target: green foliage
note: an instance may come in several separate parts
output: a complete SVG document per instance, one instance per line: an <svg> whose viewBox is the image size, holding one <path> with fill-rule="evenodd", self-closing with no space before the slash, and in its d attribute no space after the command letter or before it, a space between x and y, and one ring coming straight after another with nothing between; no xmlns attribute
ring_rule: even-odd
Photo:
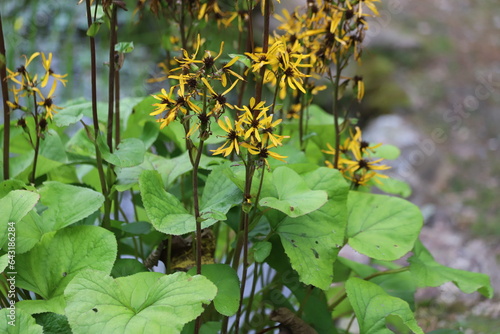
<svg viewBox="0 0 500 334"><path fill-rule="evenodd" d="M361 279L353 277L346 282L346 288L347 294L355 312L360 326L360 332L368 334L389 334L393 332L385 327L385 318L390 315L395 315L401 318L406 326L416 334L425 334L418 325L408 304L401 299L390 296L381 288L377 285Z"/></svg>
<svg viewBox="0 0 500 334"><path fill-rule="evenodd" d="M155 333L180 333L183 325L192 320L203 311L202 304L210 302L216 295L217 289L208 279L202 276L191 276L181 272L170 275L164 275L160 273L140 273L125 277L114 279L104 272L93 270L87 270L75 277L65 290L65 296L67 303L66 312L71 327L74 333L103 333L107 332L132 333L144 332Z"/></svg>
<svg viewBox="0 0 500 334"><path fill-rule="evenodd" d="M215 309L221 314L227 316L233 316L237 311L239 306L240 298L239 291L240 293L240 285L238 275L230 266L223 264L209 264L202 266L202 275L209 279L217 288L217 294L213 300ZM193 268L187 273L193 275L196 273L196 268Z"/></svg>
<svg viewBox="0 0 500 334"><path fill-rule="evenodd" d="M52 312L64 314L64 305L63 293L65 288L79 272L91 269L99 270L109 273L115 260L116 254L116 241L112 233L100 227L92 226L77 226L46 233L39 242L27 253L17 256L17 269L19 273L16 279L17 286L34 292L41 296L44 300L26 300L18 303L18 307L24 308L31 313Z"/></svg>
<svg viewBox="0 0 500 334"><path fill-rule="evenodd" d="M493 297L493 290L491 286L489 277L484 274L465 271L451 268L441 265L435 261L433 257L420 241L418 241L413 251L414 255L408 259L410 266L410 270L415 279L419 287L427 286L436 287L448 282L452 282L461 290L465 293L471 293L476 291L489 298Z"/></svg>
<svg viewBox="0 0 500 334"><path fill-rule="evenodd" d="M21 67L9 66L9 107L13 122L0 126L2 133L10 132L9 155L2 155L6 179L0 183L0 306L0 333L203 333L265 333L278 326L292 333L349 333L339 318L356 318L361 334L384 334L394 327L403 332L423 333L414 316L416 288L453 283L464 292L494 296L488 276L450 268L437 263L418 238L424 221L420 210L407 200L412 190L406 181L386 177L382 159L393 160L401 154L396 146L365 143L359 125L369 118L355 101L362 98L365 85L356 68L347 65L359 60L367 15L360 2L315 2L302 17L298 13L280 19L284 31L264 35L267 51L259 52L247 37L258 36L253 15L260 13L253 1L141 1L134 10L124 1L95 1L89 26L78 27L94 42L106 45L92 62L78 47L78 64L84 58L97 78L105 77L108 87L59 74L61 55L38 53L26 57ZM157 60L161 73L136 92L124 87L131 81L141 82ZM371 259L366 265L338 255L347 246ZM391 99L367 89L370 100L384 113ZM59 96L68 79L80 91L71 100L60 101ZM261 1L261 13L270 17L272 1ZM12 326L9 308L12 303L16 306L16 326ZM129 76L131 66L144 72L141 78ZM93 95L88 86L98 91L99 102L82 96ZM365 1L366 10L376 14L373 1ZM389 195L371 194L372 186ZM386 62L382 77L393 66ZM100 60L101 54L110 54L110 59ZM359 122L348 114L361 114ZM108 41L118 31L118 40ZM145 97L144 90L157 92Z"/></svg>
<svg viewBox="0 0 500 334"><path fill-rule="evenodd" d="M347 203L349 212L347 235L350 245L359 252L375 259L389 261L395 260L401 257L410 251L418 237L421 228L423 224L423 219L419 209L414 205L404 200L394 197L356 192L351 192Z"/></svg>
<svg viewBox="0 0 500 334"><path fill-rule="evenodd" d="M36 324L35 319L28 313L24 311L20 310L16 310L14 317L9 317L10 310L6 308L0 309L0 332L7 334L43 334L43 329L41 325ZM8 323L11 322L11 324Z"/></svg>

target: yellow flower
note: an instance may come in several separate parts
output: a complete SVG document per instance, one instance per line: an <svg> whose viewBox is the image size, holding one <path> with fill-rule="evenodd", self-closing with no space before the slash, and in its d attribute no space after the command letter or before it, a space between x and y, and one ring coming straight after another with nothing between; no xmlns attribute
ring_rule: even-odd
<svg viewBox="0 0 500 334"><path fill-rule="evenodd" d="M34 84L37 78L37 74L31 79L27 70L28 67L33 60L40 55L40 52L34 52L28 59L24 54L23 56L25 59L25 63L16 69L16 72L10 71L12 70L7 69L8 74L9 74L6 78L20 85L20 88L15 91L19 91L25 88L31 88L35 86ZM27 84L28 85L24 84L26 79ZM16 78L21 75L20 79Z"/></svg>
<svg viewBox="0 0 500 334"><path fill-rule="evenodd" d="M282 71L282 74L279 81L280 90L279 97L283 100L286 96L286 85L294 90L299 89L302 93L307 94L302 84L303 80L302 78L311 76L303 73L299 71L298 67L312 67L312 64L300 64L302 57L297 57L297 59L293 62L290 61L290 56L287 52L283 52L279 58L279 64Z"/></svg>
<svg viewBox="0 0 500 334"><path fill-rule="evenodd" d="M46 113L45 118L53 118L53 114L58 112L55 110L59 110L63 108L58 106L53 103L53 94L54 94L57 83L55 80L49 92L49 93L46 98L43 96L41 92L38 88L34 88L33 90L37 92L40 97L41 97L42 101L37 103L39 105L44 107Z"/></svg>
<svg viewBox="0 0 500 334"><path fill-rule="evenodd" d="M180 69L187 70L189 71L192 64L193 65L203 63L203 61L201 60L196 60L197 54L199 50L201 43L200 35L198 33L197 40L197 41L194 54L190 55L189 54L185 49L182 49L183 57L180 59L175 59L180 65L180 67L171 70L172 72Z"/></svg>
<svg viewBox="0 0 500 334"><path fill-rule="evenodd" d="M228 108L234 109L233 105L227 102L225 95L231 91L235 86L238 82L240 80L237 80L227 89L221 94L216 93L206 78L201 78L202 81L210 92L212 94L211 99L215 100L216 101L216 105L214 109L214 113L218 114L220 112L224 109L225 106L230 107Z"/></svg>
<svg viewBox="0 0 500 334"><path fill-rule="evenodd" d="M287 158L287 156L283 156L269 150L270 149L274 147L275 147L272 143L266 146L263 146L260 142L254 145L245 142L241 144L241 146L247 148L250 153L250 154L258 156L265 164L268 168L269 170L270 168L267 158L270 157L285 162L287 162L283 159Z"/></svg>
<svg viewBox="0 0 500 334"><path fill-rule="evenodd" d="M62 75L54 73L52 69L51 70L52 54L50 52L48 58L46 58L45 54L41 52L42 60L42 64L46 72L43 78L41 85L42 88L46 86L50 77L52 77L57 81L61 82L64 86L66 86L67 80L63 79L68 76L66 75L68 74Z"/></svg>
<svg viewBox="0 0 500 334"><path fill-rule="evenodd" d="M276 126L280 124L282 121L282 119L277 119L277 120L273 122L273 115L271 115L267 117L260 123L262 123L263 133L262 138L262 142L266 144L270 141L274 146L281 146L282 144L282 140L285 138L291 138L288 136L278 135L273 133Z"/></svg>
<svg viewBox="0 0 500 334"><path fill-rule="evenodd" d="M295 104L294 104L288 109L287 116L286 114L287 119L299 119L300 117L301 108L301 104L299 103Z"/></svg>
<svg viewBox="0 0 500 334"><path fill-rule="evenodd" d="M12 102L8 100L6 101L11 110L21 109L23 108L19 103L19 91L12 87L11 91L15 92L14 93L14 102Z"/></svg>
<svg viewBox="0 0 500 334"><path fill-rule="evenodd" d="M259 143L261 140L259 133L259 129L264 129L263 123L261 123L266 116L266 114L270 107L265 107L265 101L261 101L258 103L256 103L256 98L252 97L248 106L243 106L243 108L236 107L237 109L245 112L241 117L241 121L246 124L248 128L245 132L244 138L247 139L251 134Z"/></svg>
<svg viewBox="0 0 500 334"><path fill-rule="evenodd" d="M210 150L215 155L222 154L225 156L227 156L233 152L233 149L239 155L240 151L239 144L239 139L243 133L243 129L241 128L241 124L239 121L235 123L234 128L231 121L226 115L225 118L225 124L220 118L218 121L219 126L228 134L224 137L228 140L221 146L215 150Z"/></svg>
<svg viewBox="0 0 500 334"><path fill-rule="evenodd" d="M173 90L173 86L168 94L167 93L165 89L161 89L161 94L156 95L152 95L152 97L160 101L161 102L153 104L156 108L153 112L150 113L151 117L162 113L169 108L173 107L175 105L176 101L171 98Z"/></svg>
<svg viewBox="0 0 500 334"><path fill-rule="evenodd" d="M240 58L238 57L234 57L231 61L224 65L223 66L221 70L222 74L221 75L221 82L223 87L226 87L227 85L228 78L226 77L230 74L242 81L245 81L243 77L242 77L238 74L236 72L232 71L230 67Z"/></svg>

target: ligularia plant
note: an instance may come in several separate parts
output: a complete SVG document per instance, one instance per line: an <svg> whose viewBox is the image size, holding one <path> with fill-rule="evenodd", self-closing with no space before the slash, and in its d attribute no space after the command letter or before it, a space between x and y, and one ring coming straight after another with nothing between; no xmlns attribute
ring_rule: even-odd
<svg viewBox="0 0 500 334"><path fill-rule="evenodd" d="M90 81L83 76L69 78L52 67L59 54L38 52L23 57L20 67L2 62L7 68L2 77L5 105L3 155L4 173L0 188L0 262L1 268L0 329L2 333L230 333L350 333L354 322L362 334L391 333L391 327L402 333L424 333L414 316L416 288L452 282L465 293L477 292L491 299L493 292L487 275L448 268L437 263L418 237L424 221L420 209L405 199L410 193L408 184L384 174L400 152L396 147L365 141L355 119L347 117L349 109L356 109L365 92L364 83L356 68L363 56L363 41L371 18L378 15L376 0L309 0L295 9L279 9L275 0L201 1L139 0L132 9L129 2L114 0L80 0L79 14L87 20L89 51L83 56L90 65ZM122 22L130 18L136 27L147 27L150 22L158 22L157 40L163 59L141 59L158 65L159 71L146 82L154 87L147 96L133 97L120 88L120 72L128 66L144 66L125 59L134 49L133 42L119 42L125 35ZM90 87L91 100L60 101L58 94L69 83ZM338 254L348 246L371 260L363 265ZM109 58L101 60L95 46L106 47ZM97 81L99 72L106 73L108 87ZM374 185L387 194L372 194ZM97 91L101 90L104 102L97 102Z"/></svg>

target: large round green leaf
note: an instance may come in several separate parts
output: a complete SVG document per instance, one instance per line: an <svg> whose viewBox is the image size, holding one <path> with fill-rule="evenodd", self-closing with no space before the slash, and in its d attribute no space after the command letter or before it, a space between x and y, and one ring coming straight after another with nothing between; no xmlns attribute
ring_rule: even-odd
<svg viewBox="0 0 500 334"><path fill-rule="evenodd" d="M392 334L393 332L386 327L386 317L390 315L398 316L406 326L416 334L425 334L418 325L410 308L407 302L395 297L388 295L382 288L375 284L358 278L352 277L347 281L345 286L348 298L355 312L360 328L360 333L365 334Z"/></svg>
<svg viewBox="0 0 500 334"><path fill-rule="evenodd" d="M196 229L196 222L195 217L186 210L178 199L173 195L164 190L162 181L158 172L154 170L144 170L139 179L139 184L142 200L147 214L151 222L155 229L166 234L179 235L195 231Z"/></svg>
<svg viewBox="0 0 500 334"><path fill-rule="evenodd" d="M118 146L113 152L110 152L108 146L104 141L103 136L99 136L98 141L99 147L102 153L102 156L104 160L116 166L121 167L130 167L139 165L143 162L146 149L144 143L139 139L135 138L131 138L123 139Z"/></svg>
<svg viewBox="0 0 500 334"><path fill-rule="evenodd" d="M24 190L12 190L7 195L0 199L0 248L8 249L4 245L9 238L9 232L14 233L16 232L16 225L36 204L40 196L36 193ZM12 234L11 238L16 234ZM8 230L10 226L11 230Z"/></svg>
<svg viewBox="0 0 500 334"><path fill-rule="evenodd" d="M36 324L35 319L28 314L28 313L16 308L14 314L11 314L11 310L8 308L4 308L0 310L0 333L9 334L42 334L43 330L42 326Z"/></svg>
<svg viewBox="0 0 500 334"><path fill-rule="evenodd" d="M104 201L104 196L100 193L88 188L64 184L59 182L50 181L44 183L43 187L39 190L41 197L41 202L49 208L42 215L44 224L43 228L45 232L54 231L74 223L82 219L87 217L100 208Z"/></svg>
<svg viewBox="0 0 500 334"><path fill-rule="evenodd" d="M26 305L24 307L38 313L42 311L61 313L64 307L63 300L57 297L62 297L65 288L77 273L86 269L95 269L110 273L117 254L117 243L114 234L98 226L77 226L66 228L58 231L45 234L37 245L27 253L19 255L16 260L18 274L16 278L16 286L35 292L46 300L28 301L19 302L26 304L33 302L37 302L36 308ZM44 309L43 303L46 303L47 309Z"/></svg>
<svg viewBox="0 0 500 334"><path fill-rule="evenodd" d="M238 310L240 298L240 288L238 275L234 269L228 265L222 264L208 264L206 265L202 265L202 275L208 278L211 282L215 284L218 290L217 295L214 300L214 305L217 311L223 315L230 316L234 315ZM196 272L196 266L187 273L194 275Z"/></svg>
<svg viewBox="0 0 500 334"><path fill-rule="evenodd" d="M259 203L262 206L266 206L280 211L293 218L305 215L318 209L326 203L328 198L327 193L323 190L311 190L307 185L303 178L290 168L285 166L282 166L275 169L273 173L273 185L275 186L278 196L276 197L266 197L261 199Z"/></svg>
<svg viewBox="0 0 500 334"><path fill-rule="evenodd" d="M292 266L298 273L302 282L306 284L310 284L322 289L328 289L333 279L333 263L344 241L346 221L346 206L348 187L338 171L327 168L319 168L314 171L304 175L304 179L314 191L322 191L329 196L328 201L318 209L307 214L295 218L284 216L282 220L274 224L276 231L280 237L284 249L290 260Z"/></svg>
<svg viewBox="0 0 500 334"><path fill-rule="evenodd" d="M216 296L217 288L208 279L201 275L193 276L180 272L170 275L148 272L114 279L105 273L93 270L81 272L65 289L65 295L67 303L66 312L69 322L74 334L102 333L113 334L159 333L167 334L180 333L184 324L196 318L203 310L202 303L207 304Z"/></svg>
<svg viewBox="0 0 500 334"><path fill-rule="evenodd" d="M390 261L400 258L412 249L423 224L423 217L418 207L405 200L395 197L350 191L347 204L349 214L348 218L347 235L350 246L359 252L375 259Z"/></svg>

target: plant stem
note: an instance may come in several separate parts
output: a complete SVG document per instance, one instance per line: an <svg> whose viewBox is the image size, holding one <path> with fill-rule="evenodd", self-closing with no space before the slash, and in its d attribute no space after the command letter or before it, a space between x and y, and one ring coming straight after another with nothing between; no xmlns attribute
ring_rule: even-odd
<svg viewBox="0 0 500 334"><path fill-rule="evenodd" d="M338 59L336 65L336 73L334 85L334 98L333 113L334 117L335 137L335 148L334 169L338 169L339 160L340 154L339 150L340 146L340 138L339 115L339 100L338 102L339 94L340 72L341 72L340 59ZM332 76L330 70L330 79L333 80Z"/></svg>
<svg viewBox="0 0 500 334"><path fill-rule="evenodd" d="M115 74L115 111L114 116L115 116L114 120L115 130L115 148L119 146L120 140L120 81L119 68L117 68ZM118 196L118 192L116 192L114 196L114 204L115 202L114 211L114 216L116 220L119 220L119 215L118 208L120 207L119 203L120 203Z"/></svg>
<svg viewBox="0 0 500 334"><path fill-rule="evenodd" d="M97 110L97 86L96 53L95 41L94 37L89 37L91 58L91 83L92 105L92 114L94 129L94 143L96 154L96 160L99 179L103 194L105 198L105 202L109 200L107 196L108 192L104 170L103 166L102 161L101 153L97 143L97 139L99 135L99 122ZM86 0L87 23L89 28L91 27L92 23L92 16L91 11L90 0ZM109 226L109 222L103 221L103 226ZM97 0L96 2L95 13L97 9Z"/></svg>
<svg viewBox="0 0 500 334"><path fill-rule="evenodd" d="M259 265L256 261L254 264L254 268L252 285L247 308L245 315L244 325L248 325L250 320L251 308L253 303L256 287L258 281L259 275L259 269L260 267L260 272L262 272L262 264Z"/></svg>
<svg viewBox="0 0 500 334"><path fill-rule="evenodd" d="M204 140L200 138L200 141L197 152L196 157L193 163L192 181L193 189L193 204L196 222L196 271L199 276L201 274L202 260L202 240L201 217L199 208L198 179L198 173L199 165L204 144ZM197 317L195 324L195 334L199 333L201 325L201 315Z"/></svg>
<svg viewBox="0 0 500 334"><path fill-rule="evenodd" d="M109 58L109 65L108 98L108 109L107 138L107 142L110 152L113 152L113 132L114 110L114 99L115 87L114 89L116 71L115 66L115 48L116 40L117 18L117 6L113 5L111 10L112 10L110 21L110 35Z"/></svg>
<svg viewBox="0 0 500 334"><path fill-rule="evenodd" d="M263 36L263 40L262 53L267 53L269 45L269 36L270 14L270 0L261 0L265 1L264 6L264 21ZM255 99L258 104L262 99L262 91L266 67L262 67L260 71L260 77L257 83L256 88L256 94ZM254 117L256 117L258 113L257 109L254 113Z"/></svg>
<svg viewBox="0 0 500 334"><path fill-rule="evenodd" d="M9 99L7 83L6 79L7 75L6 70L6 54L3 31L2 18L0 13L0 57L3 57L3 62L0 58L0 78L3 101L4 117L3 149L3 179L5 180L9 179L10 153L10 109L7 103L8 99Z"/></svg>
<svg viewBox="0 0 500 334"><path fill-rule="evenodd" d="M241 222L237 245L233 260L233 267L237 271L241 249L243 247L243 263L241 283L239 307L236 315L235 326L235 333L239 334L239 328L243 301L247 275L248 265L248 249L249 217L247 210L242 210L242 220ZM246 204L247 199L251 198L251 189L253 177L255 171L255 167L250 155L246 167L246 178L244 192L243 205Z"/></svg>
<svg viewBox="0 0 500 334"><path fill-rule="evenodd" d="M198 174L199 164L204 144L204 140L201 139L199 145L197 154L194 162L192 175L193 175L192 183L193 185L193 201L194 210L196 221L196 258L197 274L201 274L201 265L202 249L201 237L202 239L201 230L201 216L199 207L198 180Z"/></svg>
<svg viewBox="0 0 500 334"><path fill-rule="evenodd" d="M34 184L35 182L36 174L36 170L39 152L40 146L40 140L41 134L38 116L38 110L36 98L36 95L33 91L34 109L35 131L36 138L35 147L34 157L33 168L32 173L30 177L30 183Z"/></svg>

